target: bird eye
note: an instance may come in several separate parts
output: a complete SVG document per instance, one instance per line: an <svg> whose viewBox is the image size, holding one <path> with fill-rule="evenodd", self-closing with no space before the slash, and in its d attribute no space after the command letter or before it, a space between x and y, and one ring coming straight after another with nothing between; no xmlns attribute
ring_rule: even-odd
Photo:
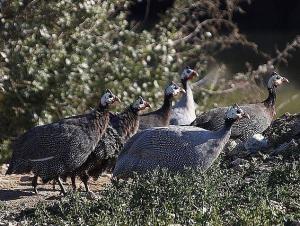
<svg viewBox="0 0 300 226"><path fill-rule="evenodd" d="M109 98L113 98L113 97L110 93Z"/></svg>
<svg viewBox="0 0 300 226"><path fill-rule="evenodd" d="M240 114L241 112L241 110L237 110L237 113Z"/></svg>
<svg viewBox="0 0 300 226"><path fill-rule="evenodd" d="M275 78L278 80L281 78L278 76Z"/></svg>
<svg viewBox="0 0 300 226"><path fill-rule="evenodd" d="M140 104L143 104L143 101L141 99Z"/></svg>
<svg viewBox="0 0 300 226"><path fill-rule="evenodd" d="M188 68L187 73L191 73L191 69L189 69Z"/></svg>

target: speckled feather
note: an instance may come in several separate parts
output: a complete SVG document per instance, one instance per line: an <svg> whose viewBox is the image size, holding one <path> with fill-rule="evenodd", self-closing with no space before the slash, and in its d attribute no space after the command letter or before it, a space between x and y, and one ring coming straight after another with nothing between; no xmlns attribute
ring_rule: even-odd
<svg viewBox="0 0 300 226"><path fill-rule="evenodd" d="M240 107L250 115L250 119L244 118L239 121L233 125L232 132L232 139L238 139L244 141L248 139L257 133L261 133L269 127L275 114L275 110L276 92L277 87L282 84L289 81L285 78L279 75L274 71L269 78L267 86L269 94L267 98L263 102L254 104L247 104ZM196 119L191 125L211 130L216 130L223 126L223 118L226 108L216 108L208 111L196 117Z"/></svg>
<svg viewBox="0 0 300 226"><path fill-rule="evenodd" d="M139 130L140 129L141 130L154 127L167 126L169 125L169 122L171 113L172 103L172 99L173 97L169 95L164 97L164 102L162 106L162 107L155 111L144 114L140 116Z"/></svg>
<svg viewBox="0 0 300 226"><path fill-rule="evenodd" d="M41 126L34 127L16 140L13 145L13 155L7 173L26 173L32 170L34 174L41 177L43 181L47 181L67 172L71 172L82 165L95 148L106 128L109 120L109 116L107 112L102 112L94 111L90 113L63 119L57 122Z"/></svg>
<svg viewBox="0 0 300 226"><path fill-rule="evenodd" d="M110 114L110 123L105 133L102 138L98 143L95 149L91 154L85 163L77 170L76 174L82 178L92 176L95 180L100 176L102 172L112 170L115 164L116 159L119 153L122 149L125 142L138 130L139 124L139 119L138 112L136 111L130 106L121 113L117 114Z"/></svg>
<svg viewBox="0 0 300 226"><path fill-rule="evenodd" d="M134 172L144 173L149 170L152 170L158 167L167 168L174 171L179 171L186 167L198 167L204 170L208 168L218 156L221 151L228 140L230 135L230 128L222 129L216 132L210 131L195 127L187 126L172 126L168 127L164 127L152 128L141 131L131 138L125 145L117 161L114 171L114 176L119 177L125 177L129 176Z"/></svg>
<svg viewBox="0 0 300 226"><path fill-rule="evenodd" d="M265 103L259 103L257 104L251 104L243 105L240 107L246 111L249 115L251 119L245 118L241 119L233 125L231 134L231 138L235 139L246 140L255 134L263 132L271 124L273 112L273 109L266 108ZM224 115L228 107L221 107L219 108L215 108L203 113L197 117L195 121L190 124L193 126L195 126L210 130L217 130L221 128L224 124Z"/></svg>

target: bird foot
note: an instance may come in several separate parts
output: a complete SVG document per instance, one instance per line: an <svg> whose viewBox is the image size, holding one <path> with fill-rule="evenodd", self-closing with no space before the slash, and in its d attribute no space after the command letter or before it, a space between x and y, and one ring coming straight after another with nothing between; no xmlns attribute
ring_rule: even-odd
<svg viewBox="0 0 300 226"><path fill-rule="evenodd" d="M37 188L34 188L34 192L37 196L39 194Z"/></svg>

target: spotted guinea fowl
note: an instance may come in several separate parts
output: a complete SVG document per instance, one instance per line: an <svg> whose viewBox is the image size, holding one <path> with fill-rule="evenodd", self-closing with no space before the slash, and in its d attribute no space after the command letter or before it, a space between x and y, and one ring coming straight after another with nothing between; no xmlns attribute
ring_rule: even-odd
<svg viewBox="0 0 300 226"><path fill-rule="evenodd" d="M162 126L168 126L169 124L171 114L172 102L173 98L179 94L180 93L185 93L184 89L183 89L175 83L171 81L171 84L165 89L164 94L164 102L162 106L162 107L155 111L144 114L140 116L140 124L139 129L142 130L148 128Z"/></svg>
<svg viewBox="0 0 300 226"><path fill-rule="evenodd" d="M59 178L62 174L73 171L83 164L94 149L104 133L109 122L109 116L108 107L119 100L110 90L106 90L101 98L96 110L90 113L71 117L63 119L57 122L32 128L16 140L13 145L13 154L6 174L10 174L14 173L18 174L27 173L31 171L35 174L32 184L35 192L37 193L37 178L40 177L44 183L55 178L64 194L66 192Z"/></svg>
<svg viewBox="0 0 300 226"><path fill-rule="evenodd" d="M88 181L90 176L96 179L106 170L112 170L114 166L119 152L122 148L124 143L133 135L137 132L139 125L139 113L151 105L140 96L139 98L128 107L120 114L111 114L110 119L110 123L105 133L102 138L97 145L95 149L88 158L87 160L76 172L80 177L85 186L87 192L89 192ZM74 190L76 190L75 175L72 175L72 185Z"/></svg>
<svg viewBox="0 0 300 226"><path fill-rule="evenodd" d="M198 73L194 70L193 70L188 67L186 67L183 71L181 75L181 80L183 87L184 88L186 92L181 98L175 105L172 110L171 113L170 125L188 125L196 119L195 108L195 104L193 96L193 94L189 81L190 80L198 76Z"/></svg>
<svg viewBox="0 0 300 226"><path fill-rule="evenodd" d="M220 153L229 139L231 132L231 128L234 122L244 117L249 117L239 106L235 105L230 107L224 115L225 117L225 124L219 131L210 131L196 127L186 126L175 126L150 128L139 132L130 139L125 145L117 161L113 174L114 177L121 178L126 178L131 176L133 172L144 173L147 171L153 170L158 167L166 168L172 171L181 171L186 167L199 168L204 171L211 166L213 162L217 159Z"/></svg>
<svg viewBox="0 0 300 226"><path fill-rule="evenodd" d="M270 77L267 84L269 95L267 99L260 103L252 104L246 104L241 106L250 116L251 119L245 119L247 118L241 120L233 126L231 138L240 140L244 141L253 136L254 134L263 132L270 125L275 113L276 88L282 84L289 81L287 79L281 76L275 72L273 72ZM210 130L217 130L223 126L222 116L226 110L226 107L221 107L212 109L198 116L195 121L190 124L193 126L195 126Z"/></svg>

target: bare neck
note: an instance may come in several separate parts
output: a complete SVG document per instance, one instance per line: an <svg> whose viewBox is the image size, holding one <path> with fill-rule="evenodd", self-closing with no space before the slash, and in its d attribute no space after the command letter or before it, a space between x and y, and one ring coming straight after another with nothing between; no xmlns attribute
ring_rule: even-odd
<svg viewBox="0 0 300 226"><path fill-rule="evenodd" d="M276 96L276 92L275 87L271 88L268 88L269 94L266 100L263 101L263 102L267 108L273 108L275 106Z"/></svg>
<svg viewBox="0 0 300 226"><path fill-rule="evenodd" d="M233 123L236 121L232 119L225 119L225 123L224 123L223 127L222 127L214 133L218 134L216 135L218 136L225 137L229 135L229 138L231 134L231 130Z"/></svg>
<svg viewBox="0 0 300 226"><path fill-rule="evenodd" d="M171 115L172 101L173 98L172 95L165 95L164 98L164 102L162 106L159 110L162 114L165 120L169 121Z"/></svg>
<svg viewBox="0 0 300 226"><path fill-rule="evenodd" d="M139 119L138 110L134 108L133 107L131 104L130 106L126 108L123 112L118 115L119 121L118 119L118 124L117 124L115 129L117 130L120 136L124 139L126 139L130 137L137 132L139 125Z"/></svg>
<svg viewBox="0 0 300 226"><path fill-rule="evenodd" d="M187 93L183 94L181 99L180 102L185 104L187 106L194 106L193 92L192 91L189 80L186 80L182 79L181 82L186 92Z"/></svg>

